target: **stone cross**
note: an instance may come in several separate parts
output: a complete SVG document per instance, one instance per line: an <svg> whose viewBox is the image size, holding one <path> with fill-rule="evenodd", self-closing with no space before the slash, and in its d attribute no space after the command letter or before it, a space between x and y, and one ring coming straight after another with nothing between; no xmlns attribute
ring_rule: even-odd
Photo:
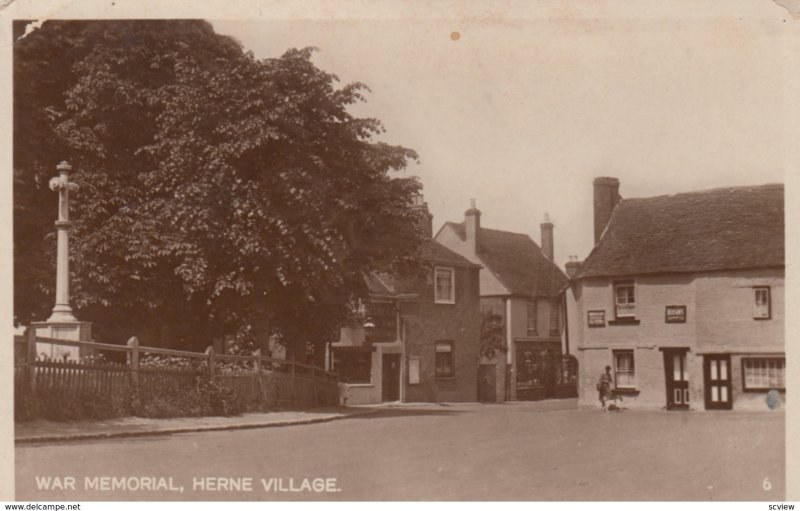
<svg viewBox="0 0 800 511"><path fill-rule="evenodd" d="M77 192L78 188L77 184L69 181L69 174L72 169L71 165L64 160L56 166L60 176L51 179L49 183L50 190L59 191L59 208L58 219L55 223L57 231L57 272L55 305L51 316L46 322L77 322L69 303L69 247L68 230L71 223L69 219L69 191Z"/></svg>

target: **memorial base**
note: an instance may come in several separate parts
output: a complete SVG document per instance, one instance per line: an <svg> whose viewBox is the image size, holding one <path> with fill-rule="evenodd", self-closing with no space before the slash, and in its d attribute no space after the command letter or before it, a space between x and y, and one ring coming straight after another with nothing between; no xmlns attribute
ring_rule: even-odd
<svg viewBox="0 0 800 511"><path fill-rule="evenodd" d="M35 329L37 337L90 342L92 340L91 333L92 323L79 321L71 322L48 322L35 322L31 323L31 327ZM44 356L48 358L62 360L77 360L79 357L90 354L91 349L82 347L72 346L66 346L43 342L37 342L36 352L38 356Z"/></svg>

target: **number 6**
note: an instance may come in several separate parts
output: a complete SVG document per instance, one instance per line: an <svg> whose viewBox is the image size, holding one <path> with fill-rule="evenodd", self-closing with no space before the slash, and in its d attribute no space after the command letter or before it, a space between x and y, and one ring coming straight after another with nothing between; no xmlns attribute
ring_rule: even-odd
<svg viewBox="0 0 800 511"><path fill-rule="evenodd" d="M765 491L770 491L772 487L772 483L769 481L768 477L765 477L764 482L763 480L762 486Z"/></svg>

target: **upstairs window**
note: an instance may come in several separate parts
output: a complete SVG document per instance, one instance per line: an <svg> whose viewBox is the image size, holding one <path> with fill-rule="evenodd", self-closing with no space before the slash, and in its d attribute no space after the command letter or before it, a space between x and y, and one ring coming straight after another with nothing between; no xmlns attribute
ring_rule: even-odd
<svg viewBox="0 0 800 511"><path fill-rule="evenodd" d="M435 303L455 303L455 287L454 278L455 274L453 268L437 267L435 269Z"/></svg>
<svg viewBox="0 0 800 511"><path fill-rule="evenodd" d="M449 378L454 376L454 364L453 341L437 341L435 344L435 376L438 378Z"/></svg>
<svg viewBox="0 0 800 511"><path fill-rule="evenodd" d="M560 333L560 300L556 298L551 301L550 313L549 322L550 320L549 328L549 332L550 336L558 336Z"/></svg>
<svg viewBox="0 0 800 511"><path fill-rule="evenodd" d="M633 282L616 283L614 287L615 305L615 310L616 318L630 318L632 319L636 317L635 298L635 287Z"/></svg>
<svg viewBox="0 0 800 511"><path fill-rule="evenodd" d="M756 287L754 290L754 319L771 319L771 295L769 287Z"/></svg>
<svg viewBox="0 0 800 511"><path fill-rule="evenodd" d="M529 337L534 337L538 336L537 327L537 304L534 298L527 301L527 314L526 335Z"/></svg>

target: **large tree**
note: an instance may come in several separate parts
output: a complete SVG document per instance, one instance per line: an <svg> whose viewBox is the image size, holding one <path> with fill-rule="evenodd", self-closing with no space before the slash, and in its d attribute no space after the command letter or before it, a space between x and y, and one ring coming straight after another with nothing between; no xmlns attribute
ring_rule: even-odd
<svg viewBox="0 0 800 511"><path fill-rule="evenodd" d="M416 157L414 151L374 141L383 128L377 120L353 117L347 107L363 99L364 84L339 85L336 76L318 69L312 62L313 49L290 50L278 58L258 59L202 21L49 22L14 45L15 121L14 131L15 221L15 313L20 321L45 317L52 303L54 267L52 227L56 198L45 186L60 159L70 159L81 188L72 205L73 303L82 319L96 322L96 334L119 341L133 334L166 345L185 339L183 345L197 348L229 335L247 341L260 339L276 326L291 340L320 342L345 317L347 299L364 293L362 273L375 269L390 270L409 261L419 241L414 212L408 205L420 186L416 180L393 175Z"/></svg>

